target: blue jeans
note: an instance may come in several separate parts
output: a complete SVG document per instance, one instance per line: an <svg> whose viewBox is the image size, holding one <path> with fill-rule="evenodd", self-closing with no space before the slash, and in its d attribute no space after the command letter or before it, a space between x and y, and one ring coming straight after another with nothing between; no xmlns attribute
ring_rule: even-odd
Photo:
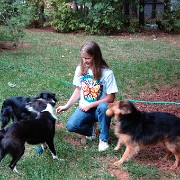
<svg viewBox="0 0 180 180"><path fill-rule="evenodd" d="M106 112L108 104L107 102L103 102L98 105L98 107L90 109L89 111L85 112L81 111L78 107L68 120L66 124L66 128L71 132L75 132L86 136L91 136L94 123L94 122L98 122L100 127L100 136L99 138L103 141L107 142L109 138L109 130L111 119L110 117L106 116Z"/></svg>

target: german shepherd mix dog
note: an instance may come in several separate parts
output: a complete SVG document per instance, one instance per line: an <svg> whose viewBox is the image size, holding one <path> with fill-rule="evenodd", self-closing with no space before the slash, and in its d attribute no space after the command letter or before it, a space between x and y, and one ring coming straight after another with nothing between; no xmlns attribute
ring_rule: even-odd
<svg viewBox="0 0 180 180"><path fill-rule="evenodd" d="M180 161L180 118L172 114L164 112L144 112L137 110L133 103L129 101L119 101L114 103L110 103L108 108L106 112L107 115L115 118L116 122L115 129L115 133L118 138L118 143L114 150L119 150L123 144L127 147L122 157L119 161L115 162L114 165L118 166L124 162L127 161L138 153L142 149L149 147L147 146L152 146L158 143L162 143L166 147L167 151L165 158L167 160L173 153L175 157L175 163L171 167L171 169L175 169L178 165Z"/></svg>
<svg viewBox="0 0 180 180"><path fill-rule="evenodd" d="M12 156L12 160L9 165L9 166L15 173L19 173L16 167L17 162L18 162L24 153L25 149L25 143L33 144L33 145L42 143L46 143L50 150L53 157L53 159L58 159L55 149L54 144L55 127L55 123L57 119L55 115L53 113L53 109L51 104L47 103L47 101L43 99L36 99L31 102L30 101L26 107L27 109L31 111L39 112L37 117L28 121L18 121L14 123L11 125L5 127L4 129L0 130L0 162L1 162L5 155L8 154Z"/></svg>
<svg viewBox="0 0 180 180"><path fill-rule="evenodd" d="M36 118L37 114L36 112L32 112L27 110L25 106L26 106L26 104L35 99L39 99L40 98L44 99L53 106L55 106L55 104L57 101L56 96L55 98L55 93L53 93L49 91L44 91L35 97L17 96L13 96L9 98L8 98L3 102L1 110L1 120L2 124L1 128L4 128L9 122L11 118L13 122L15 122L23 120L29 120L35 118Z"/></svg>

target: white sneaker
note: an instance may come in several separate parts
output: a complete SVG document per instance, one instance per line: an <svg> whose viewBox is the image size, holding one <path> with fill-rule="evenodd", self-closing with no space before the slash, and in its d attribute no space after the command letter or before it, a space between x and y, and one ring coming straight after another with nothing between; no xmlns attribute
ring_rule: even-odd
<svg viewBox="0 0 180 180"><path fill-rule="evenodd" d="M100 141L98 147L98 151L104 151L108 149L109 148L109 144L108 143L101 140Z"/></svg>
<svg viewBox="0 0 180 180"><path fill-rule="evenodd" d="M97 129L96 123L94 123L92 131L92 135L90 136L86 136L87 141L88 140L92 140L91 141L95 139L96 139L96 127Z"/></svg>

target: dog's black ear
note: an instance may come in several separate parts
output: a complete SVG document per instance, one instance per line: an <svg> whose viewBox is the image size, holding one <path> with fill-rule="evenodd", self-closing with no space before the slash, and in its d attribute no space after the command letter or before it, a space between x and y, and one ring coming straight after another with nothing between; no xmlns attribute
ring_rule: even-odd
<svg viewBox="0 0 180 180"><path fill-rule="evenodd" d="M42 98L47 100L48 98L48 94L43 92L44 93L40 93L39 98Z"/></svg>
<svg viewBox="0 0 180 180"><path fill-rule="evenodd" d="M41 93L41 98L46 99L48 99L48 93Z"/></svg>
<svg viewBox="0 0 180 180"><path fill-rule="evenodd" d="M42 94L41 96L42 93L41 93L35 97L34 98L34 99L38 99L41 98Z"/></svg>
<svg viewBox="0 0 180 180"><path fill-rule="evenodd" d="M120 101L119 105L120 111L122 115L131 114L132 112L132 103L129 101Z"/></svg>
<svg viewBox="0 0 180 180"><path fill-rule="evenodd" d="M54 93L52 93L53 100L56 102L58 101L56 98L56 94Z"/></svg>

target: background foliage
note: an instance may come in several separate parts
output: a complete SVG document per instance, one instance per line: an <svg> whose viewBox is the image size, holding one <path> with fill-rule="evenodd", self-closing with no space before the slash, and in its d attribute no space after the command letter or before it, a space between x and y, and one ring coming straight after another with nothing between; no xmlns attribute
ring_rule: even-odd
<svg viewBox="0 0 180 180"><path fill-rule="evenodd" d="M17 1L0 1L0 41L14 41L15 43L15 44L23 37L24 33L23 31L24 27L28 25L31 19L31 9L27 4L20 0L15 0Z"/></svg>
<svg viewBox="0 0 180 180"><path fill-rule="evenodd" d="M165 32L169 32L178 30L180 26L180 3L179 1L171 7L170 1L166 0L165 7L164 13L159 13L155 10L151 10L155 17L147 19L144 15L144 6L147 1L145 0L135 0L137 1L130 0L126 1L122 0L78 0L74 1L64 0L37 0L33 1L29 0L24 1L20 0L2 0L0 3L0 41L13 41L17 43L19 39L23 37L23 27L35 27L37 28L45 26L50 26L54 28L57 32L76 32L81 31L85 32L89 34L109 34L126 31L131 33L144 30L146 29L146 22L152 24L157 23L158 27Z"/></svg>

